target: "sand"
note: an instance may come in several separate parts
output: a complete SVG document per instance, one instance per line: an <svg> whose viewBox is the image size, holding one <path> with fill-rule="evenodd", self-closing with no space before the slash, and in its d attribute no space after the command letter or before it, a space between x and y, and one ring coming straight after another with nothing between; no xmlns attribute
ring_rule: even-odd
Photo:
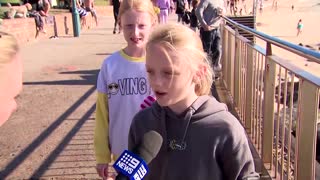
<svg viewBox="0 0 320 180"><path fill-rule="evenodd" d="M268 34L281 39L286 40L292 43L297 44L301 43L305 46L307 45L312 48L319 52L318 49L320 46L320 23L320 5L319 1L315 0L278 0L278 7L276 11L272 6L273 1L269 0L270 1L265 1L263 11L262 13L257 13L257 23L260 23L260 26L257 26L257 30ZM286 59L313 74L320 77L320 64L313 62L309 62L305 59L294 55L290 53L285 52L275 48L273 52L281 57ZM300 18L304 25L302 32L298 37L297 35L297 24ZM265 43L258 41L259 44L263 46ZM295 9L290 8L293 4Z"/></svg>
<svg viewBox="0 0 320 180"><path fill-rule="evenodd" d="M257 13L257 22L262 24L257 29L268 34L282 39L287 40L296 44L303 43L304 45L308 45L313 46L316 50L320 45L320 30L319 32L320 24L320 2L317 4L316 0L284 0L282 1L278 0L278 10L272 9L272 2L265 1L265 7L262 13ZM297 36L297 23L301 18L304 26L301 35ZM293 4L294 6L294 10L290 9Z"/></svg>
<svg viewBox="0 0 320 180"><path fill-rule="evenodd" d="M277 0L278 8L272 7L272 4L276 2L276 0L269 0L267 1L263 1L263 10L261 14L259 11L259 4L258 6L256 23L257 21L257 30L267 34L290 42L296 44L302 43L304 47L307 45L312 48L319 53L320 43L320 0ZM278 49L277 47L273 47L273 53L286 60L288 60L309 72L319 77L320 77L320 64L313 62L306 61L306 59ZM300 18L302 20L303 26L302 33L297 37L297 24ZM247 9L247 13L251 12L253 7L252 0L246 0L245 2ZM258 39L256 43L265 48L266 43ZM240 2L237 9L245 6ZM295 9L290 8L293 4Z"/></svg>

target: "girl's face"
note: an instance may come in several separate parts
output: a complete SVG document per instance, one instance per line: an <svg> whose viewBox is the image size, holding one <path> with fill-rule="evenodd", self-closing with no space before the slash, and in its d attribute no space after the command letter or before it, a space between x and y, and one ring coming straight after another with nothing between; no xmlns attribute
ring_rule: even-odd
<svg viewBox="0 0 320 180"><path fill-rule="evenodd" d="M148 75L149 82L156 96L158 104L162 106L167 106L171 108L174 112L179 113L183 112L197 97L195 93L195 85L193 79L195 74L188 64L186 64L186 59L173 50L169 50L169 48L165 48L158 44L152 44L147 48L146 61L146 68Z"/></svg>
<svg viewBox="0 0 320 180"><path fill-rule="evenodd" d="M10 63L6 64L5 63L1 69L1 73L3 72L5 74L1 74L0 80L0 92L0 126L10 117L11 113L15 110L17 106L16 103L15 98L20 92L22 88L22 64L19 55L16 55Z"/></svg>
<svg viewBox="0 0 320 180"><path fill-rule="evenodd" d="M133 48L144 48L145 45L150 33L151 29L153 25L151 16L148 12L144 12L133 10L135 9L130 9L125 12L121 17L121 26L123 30L124 37L127 43L128 43L128 47Z"/></svg>

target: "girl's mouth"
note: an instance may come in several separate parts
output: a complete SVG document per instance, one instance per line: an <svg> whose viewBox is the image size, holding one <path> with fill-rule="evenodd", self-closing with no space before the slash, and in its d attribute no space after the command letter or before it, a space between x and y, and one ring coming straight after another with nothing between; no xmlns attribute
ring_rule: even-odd
<svg viewBox="0 0 320 180"><path fill-rule="evenodd" d="M131 41L137 44L137 42L138 44L140 40L141 42L142 38L130 38Z"/></svg>
<svg viewBox="0 0 320 180"><path fill-rule="evenodd" d="M164 96L168 93L156 91L155 93L157 98L159 98Z"/></svg>

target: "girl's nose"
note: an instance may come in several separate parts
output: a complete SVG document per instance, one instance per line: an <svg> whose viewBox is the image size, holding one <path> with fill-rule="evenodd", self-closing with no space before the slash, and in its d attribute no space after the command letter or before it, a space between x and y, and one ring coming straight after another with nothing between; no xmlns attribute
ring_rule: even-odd
<svg viewBox="0 0 320 180"><path fill-rule="evenodd" d="M162 85L162 78L160 76L156 75L154 75L151 81L152 81L153 86L157 88L157 87L161 87Z"/></svg>
<svg viewBox="0 0 320 180"><path fill-rule="evenodd" d="M140 29L139 28L138 26L135 26L134 31L134 35L138 36L139 34Z"/></svg>

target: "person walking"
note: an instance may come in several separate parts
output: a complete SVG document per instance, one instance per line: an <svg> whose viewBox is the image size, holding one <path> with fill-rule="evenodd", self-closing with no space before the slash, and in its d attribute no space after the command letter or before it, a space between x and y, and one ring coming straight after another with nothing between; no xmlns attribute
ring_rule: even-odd
<svg viewBox="0 0 320 180"><path fill-rule="evenodd" d="M160 10L159 17L159 23L161 24L165 24L167 23L167 19L169 14L170 6L171 6L170 4L170 0L157 0L157 6Z"/></svg>
<svg viewBox="0 0 320 180"><path fill-rule="evenodd" d="M182 18L184 14L187 9L188 5L188 1L186 0L176 0L176 6L175 10L176 9L175 13L177 14L178 18L178 24L180 21L183 25L184 23L183 18Z"/></svg>
<svg viewBox="0 0 320 180"><path fill-rule="evenodd" d="M192 9L190 15L190 28L194 31L196 32L199 24L199 22L196 16L195 11L199 3L199 0L192 0Z"/></svg>
<svg viewBox="0 0 320 180"><path fill-rule="evenodd" d="M299 36L302 32L303 26L302 19L299 19L298 23L297 24L297 36Z"/></svg>
<svg viewBox="0 0 320 180"><path fill-rule="evenodd" d="M205 51L211 59L212 61L213 67L216 77L218 77L222 67L221 62L221 53L222 49L221 44L221 38L220 31L219 27L221 22L221 15L225 12L223 0L201 0L196 10L196 15L199 21L201 26L200 31L200 35L203 45Z"/></svg>
<svg viewBox="0 0 320 180"><path fill-rule="evenodd" d="M113 34L117 33L116 32L117 27L118 25L118 33L120 33L120 25L118 23L118 17L119 11L121 0L112 0L113 9L114 21L114 25Z"/></svg>
<svg viewBox="0 0 320 180"><path fill-rule="evenodd" d="M87 12L91 12L91 14L95 21L97 27L98 25L98 19L96 11L94 8L94 0L84 0L84 3L85 9Z"/></svg>

